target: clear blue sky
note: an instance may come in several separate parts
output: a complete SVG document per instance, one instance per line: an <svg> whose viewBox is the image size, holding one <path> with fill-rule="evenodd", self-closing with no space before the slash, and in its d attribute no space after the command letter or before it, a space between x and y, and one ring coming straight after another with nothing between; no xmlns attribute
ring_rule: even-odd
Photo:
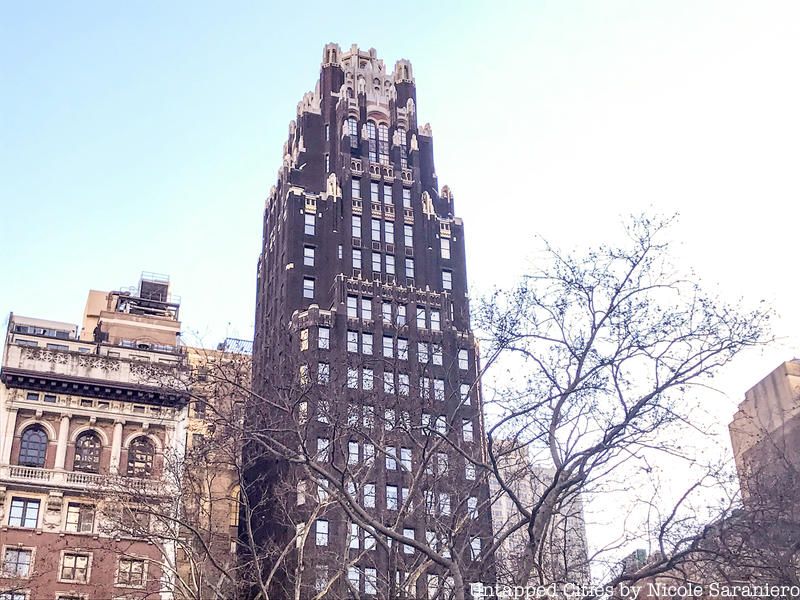
<svg viewBox="0 0 800 600"><path fill-rule="evenodd" d="M474 290L508 282L524 267L534 232L570 246L614 237L620 215L650 206L683 214L680 233L686 259L728 296L772 300L784 316L777 333L790 339L786 347L743 372L743 385L764 374L778 357L790 357L797 339L795 276L800 121L797 58L800 54L800 10L795 2L628 2L413 3L352 6L307 2L271 6L266 3L4 3L0 20L0 120L0 227L0 310L78 322L87 288L107 289L134 284L141 270L168 273L182 298L184 323L210 345L227 333L250 338L253 323L254 279L263 201L276 176L288 123L302 94L313 87L326 41L375 47L388 65L403 56L414 63L421 119L432 122L440 182L455 189L457 210L467 222L470 279ZM497 266L508 256L514 257L509 268Z"/></svg>
<svg viewBox="0 0 800 600"><path fill-rule="evenodd" d="M432 123L439 181L454 188L457 211L466 221L470 281L474 291L509 282L524 268L536 233L569 247L617 237L620 215L650 207L681 213L679 257L728 298L771 301L782 315L775 326L782 343L764 354L752 354L717 382L726 395L713 404L716 422L723 428L746 389L781 361L797 354L799 320L797 270L800 183L800 5L795 1L609 0L587 1L339 3L191 2L5 2L0 7L0 311L78 322L88 288L110 289L134 284L142 270L168 273L183 301L184 324L210 346L226 334L251 337L262 203L275 178L289 122L303 93L313 88L325 42L374 47L389 66L400 56L414 62L421 120Z"/></svg>

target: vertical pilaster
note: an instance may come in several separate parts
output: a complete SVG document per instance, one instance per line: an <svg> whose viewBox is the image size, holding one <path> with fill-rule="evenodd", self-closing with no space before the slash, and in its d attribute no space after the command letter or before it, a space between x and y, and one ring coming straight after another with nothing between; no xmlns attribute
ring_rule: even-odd
<svg viewBox="0 0 800 600"><path fill-rule="evenodd" d="M110 470L112 474L118 474L119 470L122 444L122 437L123 423L120 421L115 421L112 436L112 443L110 465Z"/></svg>
<svg viewBox="0 0 800 600"><path fill-rule="evenodd" d="M70 415L62 415L58 433L56 455L54 468L57 470L65 470L66 454L69 436Z"/></svg>

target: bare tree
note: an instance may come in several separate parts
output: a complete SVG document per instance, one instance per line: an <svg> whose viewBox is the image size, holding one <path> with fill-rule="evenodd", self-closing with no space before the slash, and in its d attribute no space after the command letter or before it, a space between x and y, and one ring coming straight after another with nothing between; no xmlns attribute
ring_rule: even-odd
<svg viewBox="0 0 800 600"><path fill-rule="evenodd" d="M493 392L490 410L494 417L488 431L488 460L485 465L514 504L518 514L496 537L494 550L516 531L524 530L527 541L524 554L517 562L512 579L518 585L551 583L548 572L539 560L557 517L580 496L595 497L615 487L634 494L634 469L637 477L650 469L647 458L659 453L697 465L701 458L683 450L681 439L668 435L691 425L686 419L691 390L708 384L710 378L744 349L766 342L769 310L743 311L705 292L693 276L682 275L671 264L667 237L671 219L639 217L627 223L625 244L608 245L578 253L564 253L548 245L535 270L510 291L495 293L481 308L481 324L488 337L487 367L496 368L504 363L511 373ZM612 585L668 570L698 546L708 525L691 518L690 500L700 489L717 484L715 469L703 470L668 509L652 519L647 534L658 548L654 558L642 572L607 572L605 583ZM540 469L539 493L533 503L524 501L502 465L509 455L523 451ZM616 543L605 551L621 547L637 534L619 523ZM562 573L563 581L571 581L570 573ZM592 558L603 560L603 552Z"/></svg>

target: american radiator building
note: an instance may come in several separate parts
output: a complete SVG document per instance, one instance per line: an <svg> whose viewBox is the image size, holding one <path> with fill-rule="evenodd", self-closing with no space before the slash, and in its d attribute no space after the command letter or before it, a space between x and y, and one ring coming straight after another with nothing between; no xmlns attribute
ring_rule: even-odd
<svg viewBox="0 0 800 600"><path fill-rule="evenodd" d="M447 186L440 188L434 166L431 127L418 122L416 90L411 63L401 59L389 70L374 52L327 44L315 92L305 94L290 125L278 179L265 204L262 251L259 258L254 356L254 386L258 400L251 408L251 423L267 437L271 431L279 442L266 452L256 447L247 455L252 462L250 505L264 507L257 516L255 529L265 556L290 557L269 584L292 596L299 585L301 597L445 598L475 582L491 580L489 487L478 469L485 452L477 347L471 328L466 274L464 225L455 214L453 195Z"/></svg>

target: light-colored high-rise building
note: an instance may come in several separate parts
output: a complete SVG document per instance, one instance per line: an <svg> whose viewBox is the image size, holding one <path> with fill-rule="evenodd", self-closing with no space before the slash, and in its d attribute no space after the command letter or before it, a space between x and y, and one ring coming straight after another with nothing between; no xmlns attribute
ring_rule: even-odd
<svg viewBox="0 0 800 600"><path fill-rule="evenodd" d="M498 582L510 585L522 582L547 585L553 583L589 584L590 575L582 498L578 495L558 507L544 529L544 536L536 549L531 549L527 526L510 533L498 550L495 556ZM501 452L500 473L506 486L526 509L530 510L536 507L544 489L553 479L554 471L533 464L524 447L507 452ZM498 480L494 478L491 483L493 529L496 536L503 536L518 523L521 517L519 509L508 493L504 492Z"/></svg>

